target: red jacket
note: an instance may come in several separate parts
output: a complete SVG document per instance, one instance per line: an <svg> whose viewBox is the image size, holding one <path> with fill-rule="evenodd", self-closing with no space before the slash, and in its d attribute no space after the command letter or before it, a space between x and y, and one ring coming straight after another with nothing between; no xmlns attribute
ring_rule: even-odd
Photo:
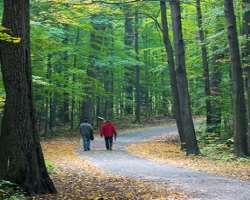
<svg viewBox="0 0 250 200"><path fill-rule="evenodd" d="M106 122L102 124L101 128L100 135L106 137L111 137L115 136L116 138L117 134L116 130L114 126L111 122Z"/></svg>

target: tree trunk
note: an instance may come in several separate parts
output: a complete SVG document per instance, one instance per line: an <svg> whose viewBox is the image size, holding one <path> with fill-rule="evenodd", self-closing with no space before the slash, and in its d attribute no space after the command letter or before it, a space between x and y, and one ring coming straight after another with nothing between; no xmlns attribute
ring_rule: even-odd
<svg viewBox="0 0 250 200"><path fill-rule="evenodd" d="M45 116L45 120L44 124L45 122L44 131L44 135L47 136L48 132L49 116L49 102L51 94L51 92L47 88L46 95ZM50 83L51 81L52 66L51 65L51 54L48 54L47 67L47 72L46 77L48 82Z"/></svg>
<svg viewBox="0 0 250 200"><path fill-rule="evenodd" d="M219 53L214 50L215 53L214 54L212 58L212 66L210 83L211 95L211 107L210 124L213 126L209 126L209 132L218 133L220 133L221 127L222 116L221 101L220 96L221 98L221 91L220 86L222 79L223 72L222 71L221 67L222 63L220 63L220 59L223 59L225 54ZM217 46L216 48L213 49L217 49Z"/></svg>
<svg viewBox="0 0 250 200"><path fill-rule="evenodd" d="M50 107L49 110L50 114L49 115L49 128L50 132L53 132L53 128L55 127L56 123L56 101L55 94L51 94L50 98L49 107Z"/></svg>
<svg viewBox="0 0 250 200"><path fill-rule="evenodd" d="M74 117L75 103L75 99L74 92L72 92L71 103L71 112L70 127L72 131L74 128ZM75 54L74 56L74 62L73 60L74 64L73 63L74 67L75 68L76 68L77 58ZM74 84L76 80L75 75L74 73L72 76L72 80L73 84Z"/></svg>
<svg viewBox="0 0 250 200"><path fill-rule="evenodd" d="M128 65L125 68L125 84L126 82L125 89L125 114L130 115L134 114L133 113L133 88L134 82L133 78L134 70L134 65L130 64L126 64ZM130 51L133 49L134 39L133 20L133 15L131 12L131 6L129 5L125 5L125 24L124 37L125 49L128 53L129 54L128 56L133 56L131 55L130 55Z"/></svg>
<svg viewBox="0 0 250 200"><path fill-rule="evenodd" d="M92 76L94 79L95 75L95 71L94 73L93 69L87 69L87 74L89 77L86 85L87 85L85 89L87 93L82 103L81 112L81 116L80 120L82 121L85 120L89 120L87 121L93 124L94 122L94 102L93 85L93 80L91 80Z"/></svg>
<svg viewBox="0 0 250 200"><path fill-rule="evenodd" d="M229 48L232 65L231 66L231 70L233 85L233 108L234 130L234 134L235 152L237 156L244 156L248 154L247 141L247 129L246 110L244 92L243 78L242 73L242 69L240 55L238 38L236 26L236 21L233 4L233 0L224 0L224 9L227 22L228 34Z"/></svg>
<svg viewBox="0 0 250 200"><path fill-rule="evenodd" d="M248 154L250 151L250 67L248 67L247 70L247 81L246 85L247 101L247 105L248 111L247 115L248 119L248 140L247 138L248 144Z"/></svg>
<svg viewBox="0 0 250 200"><path fill-rule="evenodd" d="M54 192L56 191L52 182L48 175L39 141L39 137L35 125L35 118L32 91L32 76L31 69L30 46L30 33L29 14L30 4L28 0L4 0L3 26L7 28L8 32L12 35L21 38L21 42L17 44L10 43L1 41L0 50L0 55L3 78L6 94L6 99L0 139L0 158L1 162L0 169L0 179L3 179L17 183L29 194L41 194Z"/></svg>
<svg viewBox="0 0 250 200"><path fill-rule="evenodd" d="M246 85L247 103L247 108L248 114L247 112L248 120L248 150L250 153L250 64L249 66L250 58L250 8L250 0L242 0L243 6L243 34L246 42L244 43L243 50L243 63L246 70Z"/></svg>
<svg viewBox="0 0 250 200"><path fill-rule="evenodd" d="M208 132L212 132L212 130L211 128L213 125L211 121L211 116L212 114L211 109L210 94L211 96L210 84L209 69L208 56L205 38L205 35L203 25L202 13L201 9L200 0L196 0L196 4L197 16L199 38L201 47L202 63L203 67L203 71L205 90L206 103L207 121L207 130Z"/></svg>
<svg viewBox="0 0 250 200"><path fill-rule="evenodd" d="M65 92L64 91L63 98L63 105L62 112L63 110L62 117L63 117L62 120L64 124L64 125L68 123L69 123L69 93ZM68 51L66 50L63 54L63 58L64 64L63 68L64 79L66 80L66 84L68 83L69 77L67 73L67 69L69 68L68 59L69 61ZM69 32L68 34L69 29L68 25L65 25L64 32L65 30L65 37L63 43L67 46L69 42ZM65 88L65 85L64 86Z"/></svg>
<svg viewBox="0 0 250 200"><path fill-rule="evenodd" d="M182 127L184 132L185 138L185 145L187 154L199 154L199 150L196 138L194 126L192 117L188 87L188 83L186 75L185 58L185 52L182 31L181 15L180 2L179 0L169 0L171 8L172 21L174 37L175 55L176 70L177 86L179 96L179 100L181 120L182 122Z"/></svg>
<svg viewBox="0 0 250 200"><path fill-rule="evenodd" d="M71 131L74 127L74 116L75 104L76 104L75 100L74 91L72 90L71 96L72 94L71 101L71 116L70 123ZM77 50L78 41L79 43L80 34L80 30L78 27L76 31L75 43L75 47ZM77 56L76 52L73 56L73 68L76 69L77 67ZM72 82L74 86L76 79L75 74L74 73L72 76Z"/></svg>
<svg viewBox="0 0 250 200"><path fill-rule="evenodd" d="M171 90L173 98L173 102L174 114L181 142L181 147L184 151L185 147L185 136L183 131L183 127L181 119L180 106L179 96L178 93L176 75L174 58L174 54L172 46L170 41L168 23L167 19L166 6L166 0L162 0L160 1L161 13L162 30L163 36L163 40L164 44L167 54L167 59L169 68L169 72L171 85Z"/></svg>
<svg viewBox="0 0 250 200"><path fill-rule="evenodd" d="M86 97L84 97L84 99L82 103L81 120L87 120L91 123L94 124L95 120L94 118L95 114L95 105L98 105L98 102L96 101L95 88L95 84L94 82L97 77L98 73L98 70L96 65L97 53L100 49L100 45L103 41L103 39L98 32L106 30L104 29L106 28L99 24L94 23L95 19L95 17L99 18L97 17L99 16L92 16L93 20L92 26L93 30L90 34L90 47L94 50L89 56L89 66L87 66L87 82L85 87Z"/></svg>
<svg viewBox="0 0 250 200"><path fill-rule="evenodd" d="M136 102L135 117L136 117L135 121L138 123L140 123L141 119L140 120L141 116L141 93L140 76L140 71L139 56L139 24L139 20L138 7L136 7L135 16L135 48L136 60L138 63L136 65L136 86L135 84L136 92Z"/></svg>

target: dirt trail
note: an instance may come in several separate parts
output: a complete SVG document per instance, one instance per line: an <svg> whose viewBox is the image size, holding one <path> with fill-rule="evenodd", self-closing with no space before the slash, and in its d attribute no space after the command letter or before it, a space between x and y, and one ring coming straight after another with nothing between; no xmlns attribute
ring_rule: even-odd
<svg viewBox="0 0 250 200"><path fill-rule="evenodd" d="M167 135L176 131L176 127L173 125L168 125L166 126L156 127L133 131L132 133L120 136L114 146L114 151L110 152L105 150L103 138L96 138L93 144L92 151L89 152L79 151L81 157L90 161L95 165L106 171L119 175L131 177L146 180L151 180L161 183L166 183L171 186L190 195L190 199L215 200L250 200L250 181L242 181L230 178L218 176L203 172L199 172L166 164L162 164L134 156L126 152L126 145L142 141L150 140L156 137Z"/></svg>

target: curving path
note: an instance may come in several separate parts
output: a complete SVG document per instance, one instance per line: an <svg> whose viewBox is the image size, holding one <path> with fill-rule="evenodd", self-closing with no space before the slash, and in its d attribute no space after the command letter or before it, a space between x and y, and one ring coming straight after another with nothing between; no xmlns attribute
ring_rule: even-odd
<svg viewBox="0 0 250 200"><path fill-rule="evenodd" d="M81 157L90 161L95 165L108 172L110 172L118 175L131 177L139 179L154 181L161 183L167 184L180 191L183 191L189 195L190 199L215 200L250 200L250 182L237 180L230 178L213 175L208 173L195 171L178 167L173 165L163 164L137 157L128 153L125 149L126 145L142 141L149 140L155 137L163 136L171 133L176 132L176 126L172 125L156 127L134 131L130 134L120 136L114 146L114 151L110 152L105 150L104 146L104 142L102 138L96 138L93 144L93 150L89 152L79 151Z"/></svg>

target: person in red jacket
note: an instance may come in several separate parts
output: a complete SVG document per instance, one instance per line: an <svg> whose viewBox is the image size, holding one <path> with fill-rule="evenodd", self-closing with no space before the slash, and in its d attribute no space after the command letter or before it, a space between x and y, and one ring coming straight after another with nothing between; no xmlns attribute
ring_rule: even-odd
<svg viewBox="0 0 250 200"><path fill-rule="evenodd" d="M102 124L100 133L101 137L104 137L105 139L105 141L106 149L111 151L112 150L113 140L114 137L116 141L117 133L117 132L113 124L108 120L106 121Z"/></svg>

